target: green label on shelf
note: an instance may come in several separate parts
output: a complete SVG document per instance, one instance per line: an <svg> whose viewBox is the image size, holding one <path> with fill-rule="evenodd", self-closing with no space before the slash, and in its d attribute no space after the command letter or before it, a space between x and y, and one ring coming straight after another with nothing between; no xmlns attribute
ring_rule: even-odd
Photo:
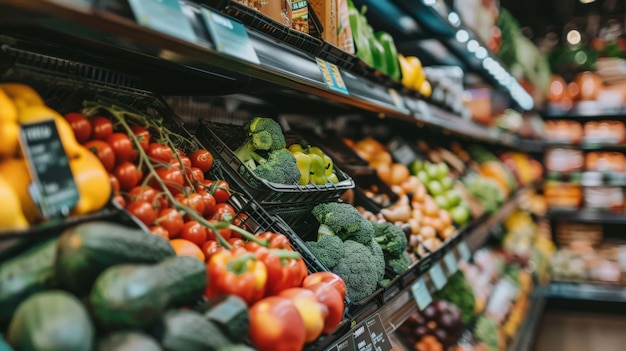
<svg viewBox="0 0 626 351"><path fill-rule="evenodd" d="M471 253L467 244L465 241L462 241L458 246L459 253L462 260L468 262L471 258Z"/></svg>
<svg viewBox="0 0 626 351"><path fill-rule="evenodd" d="M449 274L451 275L457 272L458 268L456 258L453 251L449 251L444 257L444 263Z"/></svg>
<svg viewBox="0 0 626 351"><path fill-rule="evenodd" d="M339 68L334 64L328 62L317 57L316 59L317 64L322 74L323 79L325 84L330 90L344 94L349 95L349 93L341 75Z"/></svg>
<svg viewBox="0 0 626 351"><path fill-rule="evenodd" d="M437 290L439 290L443 288L446 284L447 283L447 279L439 263L435 263L432 267L429 272L432 281Z"/></svg>
<svg viewBox="0 0 626 351"><path fill-rule="evenodd" d="M412 293L415 300L420 311L426 308L433 301L427 286L422 278L419 278L411 287Z"/></svg>
<svg viewBox="0 0 626 351"><path fill-rule="evenodd" d="M178 0L129 0L129 3L138 24L145 27L191 42L196 42L197 38L189 20L185 15Z"/></svg>
<svg viewBox="0 0 626 351"><path fill-rule="evenodd" d="M216 49L220 52L240 59L259 64L260 62L243 24L233 20L223 15L203 7L202 12L208 28L207 28Z"/></svg>
<svg viewBox="0 0 626 351"><path fill-rule="evenodd" d="M43 121L21 125L20 136L21 146L26 158L33 183L29 186L29 192L34 201L39 207L43 216L48 219L68 215L78 202L80 198L70 167L69 162L58 133L54 119L51 118Z"/></svg>

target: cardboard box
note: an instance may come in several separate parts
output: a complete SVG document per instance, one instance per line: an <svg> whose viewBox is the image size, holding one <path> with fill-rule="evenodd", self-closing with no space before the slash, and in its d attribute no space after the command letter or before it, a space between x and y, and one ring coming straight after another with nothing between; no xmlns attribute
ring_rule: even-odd
<svg viewBox="0 0 626 351"><path fill-rule="evenodd" d="M338 42L337 37L338 33L337 26L338 28L337 15L337 0L308 0L309 4L322 24L323 28L322 38L326 41L338 47Z"/></svg>
<svg viewBox="0 0 626 351"><path fill-rule="evenodd" d="M336 0L337 2L338 25L337 30L337 35L338 47L343 50L351 54L355 54L355 48L349 20L348 7L347 0Z"/></svg>
<svg viewBox="0 0 626 351"><path fill-rule="evenodd" d="M305 33L309 35L308 16L308 0L291 0L291 28Z"/></svg>

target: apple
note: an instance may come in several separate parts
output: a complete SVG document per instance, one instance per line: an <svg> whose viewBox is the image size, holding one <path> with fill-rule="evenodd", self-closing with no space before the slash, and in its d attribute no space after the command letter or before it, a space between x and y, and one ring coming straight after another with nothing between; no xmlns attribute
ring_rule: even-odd
<svg viewBox="0 0 626 351"><path fill-rule="evenodd" d="M444 191L444 188L442 187L440 182L436 180L432 180L427 183L427 188L429 192L432 196L443 195Z"/></svg>
<svg viewBox="0 0 626 351"><path fill-rule="evenodd" d="M422 171L424 168L424 163L422 160L416 159L410 163L409 168L412 174L415 175L420 171Z"/></svg>
<svg viewBox="0 0 626 351"><path fill-rule="evenodd" d="M427 185L430 180L429 176L428 175L425 170L419 170L421 171L417 172L417 177L421 184Z"/></svg>
<svg viewBox="0 0 626 351"><path fill-rule="evenodd" d="M448 209L450 206L449 202L446 196L444 195L436 195L434 199L436 204L437 204L440 209Z"/></svg>
<svg viewBox="0 0 626 351"><path fill-rule="evenodd" d="M443 188L447 191L450 190L454 188L454 180L450 177L447 176L439 181L441 182Z"/></svg>
<svg viewBox="0 0 626 351"><path fill-rule="evenodd" d="M462 201L462 197L459 191L455 189L451 189L445 194L447 201L448 199L448 204L451 208L454 207L458 206L461 202Z"/></svg>
<svg viewBox="0 0 626 351"><path fill-rule="evenodd" d="M466 207L468 206L461 205L454 207L450 212L450 213L452 220L460 225L462 225L466 224L469 220L470 214L469 209Z"/></svg>
<svg viewBox="0 0 626 351"><path fill-rule="evenodd" d="M300 314L304 323L306 332L305 341L307 342L311 342L317 339L322 333L325 323L325 319L328 313L328 308L324 305L318 302L314 292L305 288L288 288L280 292L278 296L284 297L291 300Z"/></svg>
<svg viewBox="0 0 626 351"><path fill-rule="evenodd" d="M429 163L425 165L425 170L430 179L438 179L439 171L439 167L435 164Z"/></svg>
<svg viewBox="0 0 626 351"><path fill-rule="evenodd" d="M438 164L437 165L437 179L442 180L448 177L449 173L449 169L447 164L443 162L442 162Z"/></svg>

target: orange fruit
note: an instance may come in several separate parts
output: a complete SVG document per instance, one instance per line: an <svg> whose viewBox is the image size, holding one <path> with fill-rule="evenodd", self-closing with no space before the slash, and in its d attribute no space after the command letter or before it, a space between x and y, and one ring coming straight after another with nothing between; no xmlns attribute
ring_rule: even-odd
<svg viewBox="0 0 626 351"><path fill-rule="evenodd" d="M177 256L187 256L194 257L204 262L205 258L204 254L198 246L192 242L184 239L174 239L169 241L174 250Z"/></svg>

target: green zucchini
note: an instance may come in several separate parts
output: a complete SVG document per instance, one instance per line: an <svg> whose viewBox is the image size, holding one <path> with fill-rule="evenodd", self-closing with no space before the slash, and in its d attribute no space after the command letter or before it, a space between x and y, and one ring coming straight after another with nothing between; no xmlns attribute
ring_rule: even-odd
<svg viewBox="0 0 626 351"><path fill-rule="evenodd" d="M228 345L220 348L216 351L254 351L257 350L247 345L241 344L234 344L232 345Z"/></svg>
<svg viewBox="0 0 626 351"><path fill-rule="evenodd" d="M5 329L17 307L20 303L33 294L55 286L54 271L54 265L57 247L57 239L52 239L32 248L0 265L0 330Z"/></svg>
<svg viewBox="0 0 626 351"><path fill-rule="evenodd" d="M248 307L244 300L234 295L222 295L209 299L199 310L206 319L214 323L228 337L232 340L237 342L244 341L247 335L249 323Z"/></svg>
<svg viewBox="0 0 626 351"><path fill-rule="evenodd" d="M207 276L205 263L193 257L181 256L176 256L167 259L156 265L140 265L136 264L118 265L107 269L98 277L94 285L89 298L91 308L94 319L104 327L109 329L126 328L142 328L147 327L157 320L168 307L179 306L193 303L199 300L204 294L207 282Z"/></svg>
<svg viewBox="0 0 626 351"><path fill-rule="evenodd" d="M21 351L88 351L93 349L94 328L86 310L77 298L62 290L53 290L35 294L20 304L9 326L7 334L7 340L10 345Z"/></svg>
<svg viewBox="0 0 626 351"><path fill-rule="evenodd" d="M136 263L157 263L166 258L175 256L175 252L167 240L139 229L135 229L109 222L89 222L72 227L64 231L59 240L56 267L56 274L63 287L77 295L82 296L88 293L98 275L108 268L117 264Z"/></svg>
<svg viewBox="0 0 626 351"><path fill-rule="evenodd" d="M207 320L200 314L194 311L188 310L171 310L166 312L161 321L154 329L154 333L160 341L165 351L215 351L230 344L228 340L213 323Z"/></svg>
<svg viewBox="0 0 626 351"><path fill-rule="evenodd" d="M126 331L121 331L112 333L101 339L98 343L97 351L162 351L161 347L154 338L140 331L134 331L128 330Z"/></svg>

